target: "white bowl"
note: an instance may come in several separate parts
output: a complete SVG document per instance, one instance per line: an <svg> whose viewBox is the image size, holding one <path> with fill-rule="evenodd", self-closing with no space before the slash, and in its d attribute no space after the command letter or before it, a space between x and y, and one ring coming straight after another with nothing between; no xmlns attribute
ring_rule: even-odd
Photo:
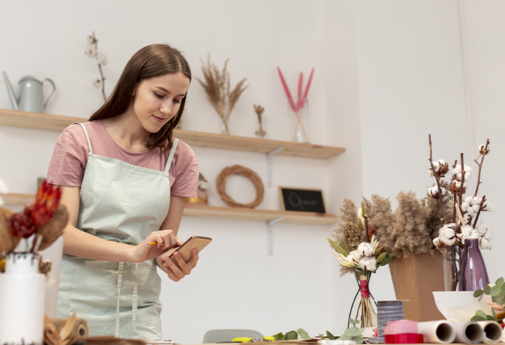
<svg viewBox="0 0 505 345"><path fill-rule="evenodd" d="M475 315L478 310L483 310L487 315L492 315L491 307L486 303L493 301L489 295L484 295L480 301L472 295L475 293L471 291L434 291L433 293L436 305L441 314L449 321L469 321Z"/></svg>

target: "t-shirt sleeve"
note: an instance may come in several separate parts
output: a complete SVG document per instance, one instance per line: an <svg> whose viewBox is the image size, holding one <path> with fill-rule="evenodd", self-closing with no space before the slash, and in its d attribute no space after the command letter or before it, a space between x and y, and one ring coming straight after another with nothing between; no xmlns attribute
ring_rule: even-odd
<svg viewBox="0 0 505 345"><path fill-rule="evenodd" d="M61 186L66 186L70 187L81 186L88 157L88 147L86 138L83 130L80 125L74 124L66 128L60 135L55 146L49 166L47 177L48 183Z"/></svg>
<svg viewBox="0 0 505 345"><path fill-rule="evenodd" d="M171 188L171 195L175 196L196 198L199 179L199 168L196 156L190 146L180 140L178 145L176 166L174 166L175 170L175 181Z"/></svg>

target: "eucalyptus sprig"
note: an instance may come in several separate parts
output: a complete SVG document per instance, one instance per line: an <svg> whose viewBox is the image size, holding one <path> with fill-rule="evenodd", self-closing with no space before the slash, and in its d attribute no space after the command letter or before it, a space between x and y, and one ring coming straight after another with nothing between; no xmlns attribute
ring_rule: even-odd
<svg viewBox="0 0 505 345"><path fill-rule="evenodd" d="M490 286L489 284L484 285L483 290L476 290L474 293L474 297L479 298L479 302L485 294L491 296L492 302L488 302L490 305L493 315L488 315L482 310L478 310L475 316L470 320L475 321L481 321L492 320L500 322L504 319L505 315L505 280L502 276L501 278L497 279L494 286Z"/></svg>
<svg viewBox="0 0 505 345"><path fill-rule="evenodd" d="M362 334L365 330L365 328L360 328L356 325L359 325L360 321L351 319L349 321L354 326L345 330L344 334L338 338L340 339L338 340L352 340L356 342L356 344L361 344L364 342L364 338Z"/></svg>

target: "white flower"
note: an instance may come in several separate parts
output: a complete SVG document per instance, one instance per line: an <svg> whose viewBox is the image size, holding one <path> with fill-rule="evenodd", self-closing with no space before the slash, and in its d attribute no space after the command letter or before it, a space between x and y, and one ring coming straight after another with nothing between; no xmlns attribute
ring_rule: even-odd
<svg viewBox="0 0 505 345"><path fill-rule="evenodd" d="M86 42L88 46L89 45L90 46L95 44L95 40L93 36L92 35L88 35L86 38Z"/></svg>
<svg viewBox="0 0 505 345"><path fill-rule="evenodd" d="M88 47L87 47L85 51L85 55L88 57L95 57L97 56L97 52L94 46L90 46Z"/></svg>
<svg viewBox="0 0 505 345"><path fill-rule="evenodd" d="M449 226L453 226L455 224L447 224L440 228L439 231L439 238L438 236L439 243L441 242L448 246L451 246L455 244L456 240L456 235L454 230Z"/></svg>
<svg viewBox="0 0 505 345"><path fill-rule="evenodd" d="M485 155L489 154L490 150L490 145L487 146L487 150L486 147L486 146L487 145L483 144L478 147L478 149L480 154Z"/></svg>
<svg viewBox="0 0 505 345"><path fill-rule="evenodd" d="M439 197L439 193L438 186L434 186L432 187L427 189L427 192L428 196L435 198L437 198ZM442 196L446 194L446 189L442 187L440 188Z"/></svg>
<svg viewBox="0 0 505 345"><path fill-rule="evenodd" d="M96 78L94 79L93 79L92 83L94 87L96 87L98 90L101 86L101 79L97 78Z"/></svg>
<svg viewBox="0 0 505 345"><path fill-rule="evenodd" d="M375 251L373 247L370 243L364 242L363 242L359 244L358 247L356 251L363 257L371 257L373 254L374 256Z"/></svg>
<svg viewBox="0 0 505 345"><path fill-rule="evenodd" d="M377 267L377 263L375 257L364 257L359 260L359 266L364 270L371 271L375 271Z"/></svg>
<svg viewBox="0 0 505 345"><path fill-rule="evenodd" d="M479 239L480 249L484 249L482 250L489 249L489 251L492 247L492 245L491 243L488 239L484 238Z"/></svg>
<svg viewBox="0 0 505 345"><path fill-rule="evenodd" d="M457 179L458 181L462 181L461 166L459 163L453 170L452 172L453 178ZM465 173L465 181L469 180L470 176L471 176L472 169L469 165L468 167L465 163L464 167Z"/></svg>
<svg viewBox="0 0 505 345"><path fill-rule="evenodd" d="M356 265L357 262L361 259L361 255L356 251L351 251L347 257L346 256L346 261L350 264Z"/></svg>
<svg viewBox="0 0 505 345"><path fill-rule="evenodd" d="M3 179L0 178L0 193L6 194L9 193L9 190L6 184L3 180Z"/></svg>
<svg viewBox="0 0 505 345"><path fill-rule="evenodd" d="M102 66L106 66L108 61L107 58L107 56L103 54L98 54L96 57L98 63L102 65Z"/></svg>

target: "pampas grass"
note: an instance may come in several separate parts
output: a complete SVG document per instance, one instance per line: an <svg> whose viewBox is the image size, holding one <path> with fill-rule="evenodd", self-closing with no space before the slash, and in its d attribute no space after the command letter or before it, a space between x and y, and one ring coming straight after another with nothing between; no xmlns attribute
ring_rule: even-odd
<svg viewBox="0 0 505 345"><path fill-rule="evenodd" d="M210 54L208 55L207 64L203 63L202 70L204 76L204 80L194 77L202 86L207 94L209 102L211 103L223 122L224 126L224 133L230 135L228 124L228 121L232 111L236 103L243 92L248 86L244 86L246 78L239 81L233 90L231 90L230 83L230 76L227 67L229 59L226 60L221 71L219 69L215 64L211 63Z"/></svg>

